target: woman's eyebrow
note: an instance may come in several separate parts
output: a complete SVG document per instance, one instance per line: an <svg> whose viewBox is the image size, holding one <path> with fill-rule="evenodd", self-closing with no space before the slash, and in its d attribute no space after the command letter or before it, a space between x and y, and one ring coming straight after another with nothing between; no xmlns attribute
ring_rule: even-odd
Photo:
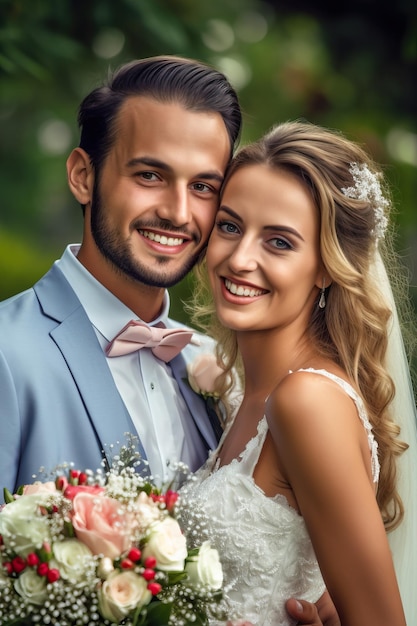
<svg viewBox="0 0 417 626"><path fill-rule="evenodd" d="M277 231L287 233L293 235L302 241L304 241L304 239L299 232L295 229L291 227L283 225L265 225L262 229L275 232ZM232 209L226 205L221 205L218 211L222 211L226 213L231 217L237 221L242 222L242 218Z"/></svg>

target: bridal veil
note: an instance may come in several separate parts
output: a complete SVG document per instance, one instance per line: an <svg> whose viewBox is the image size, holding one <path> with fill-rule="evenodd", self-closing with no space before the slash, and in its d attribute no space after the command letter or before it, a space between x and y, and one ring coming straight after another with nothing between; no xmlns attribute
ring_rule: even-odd
<svg viewBox="0 0 417 626"><path fill-rule="evenodd" d="M416 586L417 564L417 431L416 406L409 364L404 344L400 322L391 286L381 255L377 252L374 268L376 282L392 314L387 356L387 369L394 382L396 391L391 410L393 419L401 427L400 439L408 444L409 448L398 458L398 490L403 502L405 511L403 520L399 526L388 534L407 622L411 626L416 623L417 615L417 591Z"/></svg>

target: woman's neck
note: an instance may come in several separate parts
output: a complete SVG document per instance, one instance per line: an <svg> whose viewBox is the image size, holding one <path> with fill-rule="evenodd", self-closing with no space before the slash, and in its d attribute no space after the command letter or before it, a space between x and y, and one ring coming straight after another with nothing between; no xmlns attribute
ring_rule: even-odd
<svg viewBox="0 0 417 626"><path fill-rule="evenodd" d="M243 364L245 377L245 396L256 397L266 399L282 378L292 371L305 367L313 366L317 360L318 355L310 339L304 336L297 336L286 329L281 330L272 330L237 333L237 340Z"/></svg>

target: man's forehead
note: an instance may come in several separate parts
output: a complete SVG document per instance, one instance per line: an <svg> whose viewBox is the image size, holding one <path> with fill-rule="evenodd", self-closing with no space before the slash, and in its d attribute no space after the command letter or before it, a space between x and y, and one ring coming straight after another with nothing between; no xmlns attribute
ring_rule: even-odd
<svg viewBox="0 0 417 626"><path fill-rule="evenodd" d="M115 126L114 140L111 151L127 163L142 156L153 157L167 163L172 159L174 161L187 151L195 158L209 161L214 159L222 175L230 157L230 142L226 127L220 114L215 112L210 113L191 111L178 102L162 102L147 96L130 96L121 107Z"/></svg>

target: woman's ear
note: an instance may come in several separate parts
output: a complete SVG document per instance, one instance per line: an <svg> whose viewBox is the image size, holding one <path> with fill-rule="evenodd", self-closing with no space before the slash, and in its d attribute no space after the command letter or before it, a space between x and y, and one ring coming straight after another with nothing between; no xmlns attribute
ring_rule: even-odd
<svg viewBox="0 0 417 626"><path fill-rule="evenodd" d="M332 280L326 274L322 273L320 277L317 280L315 284L321 290L328 288L332 283Z"/></svg>
<svg viewBox="0 0 417 626"><path fill-rule="evenodd" d="M94 180L94 173L89 156L82 148L75 148L71 153L67 160L67 178L70 189L74 196L80 204L84 206L90 203L92 199Z"/></svg>
<svg viewBox="0 0 417 626"><path fill-rule="evenodd" d="M323 290L330 286L332 282L332 280L329 275L327 271L324 267L321 267L317 274L315 285L321 290Z"/></svg>

